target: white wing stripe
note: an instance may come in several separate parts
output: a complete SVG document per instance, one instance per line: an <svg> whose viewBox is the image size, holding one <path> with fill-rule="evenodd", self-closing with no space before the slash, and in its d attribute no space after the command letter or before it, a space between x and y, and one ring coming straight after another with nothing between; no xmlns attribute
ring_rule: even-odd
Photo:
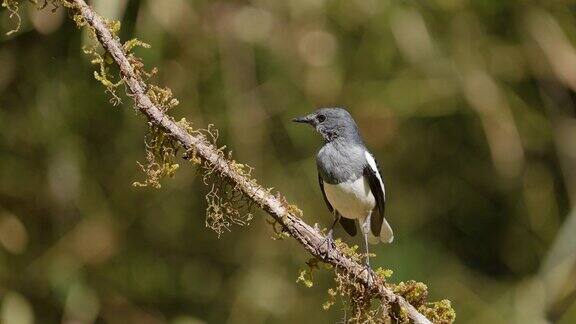
<svg viewBox="0 0 576 324"><path fill-rule="evenodd" d="M365 151L365 157L369 165L373 171L376 175L380 183L384 195L384 199L386 197L386 193L384 184L380 174L375 160L371 153L370 153L367 151Z"/></svg>

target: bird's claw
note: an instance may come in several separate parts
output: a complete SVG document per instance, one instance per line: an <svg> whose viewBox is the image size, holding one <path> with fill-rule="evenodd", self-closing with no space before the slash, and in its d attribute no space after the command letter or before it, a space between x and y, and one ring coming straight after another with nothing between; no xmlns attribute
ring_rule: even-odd
<svg viewBox="0 0 576 324"><path fill-rule="evenodd" d="M323 241L320 243L317 253L325 258L329 258L330 254L330 253L335 246L334 245L332 230L330 230ZM326 248L324 252L320 247L325 244L326 244Z"/></svg>
<svg viewBox="0 0 576 324"><path fill-rule="evenodd" d="M365 268L367 275L366 274L367 281L367 285L368 287L372 285L373 279L371 268L369 264L367 263L365 264Z"/></svg>
<svg viewBox="0 0 576 324"><path fill-rule="evenodd" d="M372 271L369 260L369 252L367 251L366 255L365 264L365 268L367 275L366 274L367 280L367 286L369 286L371 285L373 280Z"/></svg>

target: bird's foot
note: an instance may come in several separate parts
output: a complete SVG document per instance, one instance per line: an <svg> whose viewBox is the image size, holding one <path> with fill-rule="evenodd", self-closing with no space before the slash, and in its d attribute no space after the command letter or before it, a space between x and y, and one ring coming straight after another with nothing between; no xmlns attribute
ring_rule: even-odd
<svg viewBox="0 0 576 324"><path fill-rule="evenodd" d="M330 229L325 238L319 246L320 250L319 248L318 254L324 257L324 258L328 258L330 255L330 253L334 247L333 235L333 231L331 230ZM326 248L324 252L320 247L325 244L326 244Z"/></svg>
<svg viewBox="0 0 576 324"><path fill-rule="evenodd" d="M373 281L372 270L370 266L369 265L365 265L365 269L367 274L367 286L371 286Z"/></svg>
<svg viewBox="0 0 576 324"><path fill-rule="evenodd" d="M372 270L369 261L369 254L367 254L366 257L365 263L365 267L367 279L367 286L371 286L371 285L373 281Z"/></svg>

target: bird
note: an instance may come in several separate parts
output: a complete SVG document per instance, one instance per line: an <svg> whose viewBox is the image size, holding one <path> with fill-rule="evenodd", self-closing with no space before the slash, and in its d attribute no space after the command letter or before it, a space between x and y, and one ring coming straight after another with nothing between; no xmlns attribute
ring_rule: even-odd
<svg viewBox="0 0 576 324"><path fill-rule="evenodd" d="M393 230L385 218L386 193L383 179L377 162L373 155L367 148L359 132L356 122L348 111L343 108L321 108L305 116L294 118L293 122L308 124L314 128L322 137L324 143L317 153L316 160L318 175L318 181L323 197L328 209L333 215L334 219L326 237L328 244L328 254L332 245L333 230L337 221L349 235L353 236L357 235L356 221L358 221L360 229L364 237L364 242L366 253L365 263L369 269L369 244L376 244L380 242L391 243L394 238Z"/></svg>

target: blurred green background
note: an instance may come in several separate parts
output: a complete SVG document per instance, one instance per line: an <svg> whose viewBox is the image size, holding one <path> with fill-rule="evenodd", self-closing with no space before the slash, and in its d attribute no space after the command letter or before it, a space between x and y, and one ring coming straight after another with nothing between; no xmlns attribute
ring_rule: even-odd
<svg viewBox="0 0 576 324"><path fill-rule="evenodd" d="M387 184L388 206L387 216L397 235L394 244L376 246L374 265L394 269L393 281L414 279L429 284L432 300L450 298L461 323L541 323L547 318L562 323L576 323L575 287L576 217L571 211L576 199L576 48L576 1L486 0L381 1L375 0L297 0L277 1L95 0L90 3L105 17L122 20L122 39L136 37L153 45L151 49L136 49L149 67L159 67L157 82L170 87L182 104L172 112L178 118L185 117L201 128L213 122L221 131L220 142L232 150L237 160L255 167L254 175L265 187L273 187L303 209L306 222L328 226L330 219L317 184L314 158L321 141L310 129L290 123L291 118L324 106L346 106L356 119L368 145L379 160ZM344 318L340 307L321 310L333 278L328 270L317 274L312 289L294 283L308 256L293 240L276 241L263 213L258 212L250 226L235 229L219 238L204 227L206 189L192 167L184 162L174 178L164 180L162 190L131 187L143 177L135 161L143 160L146 123L124 95L124 105L112 108L102 87L93 77L93 67L81 49L90 39L76 28L65 10L37 10L27 2L21 9L22 27L15 35L4 35L16 25L4 8L0 13L0 238L0 321L7 323L332 323Z"/></svg>

